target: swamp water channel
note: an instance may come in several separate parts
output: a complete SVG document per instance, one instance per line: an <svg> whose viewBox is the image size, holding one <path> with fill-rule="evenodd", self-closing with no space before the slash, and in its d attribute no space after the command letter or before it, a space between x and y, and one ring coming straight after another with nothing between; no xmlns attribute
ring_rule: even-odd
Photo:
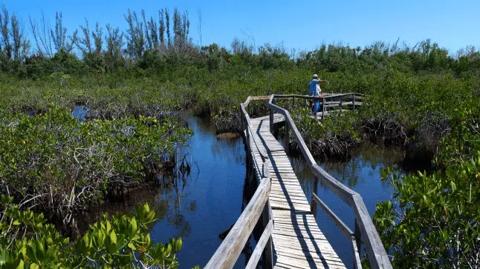
<svg viewBox="0 0 480 269"><path fill-rule="evenodd" d="M183 248L178 254L180 268L190 268L196 265L204 266L222 241L220 235L225 234L238 218L254 191L248 186L245 148L241 137L222 139L217 137L213 124L207 120L190 116L184 116L186 121L193 134L187 143L180 151L190 165L190 172L182 175L178 174L171 182L159 187L144 189L130 193L124 201L110 202L97 209L95 214L106 212L131 212L137 204L148 202L156 209L158 219L152 227L151 236L154 242L166 242L173 237L181 237L183 241ZM398 164L403 160L404 154L401 150L388 149L368 144L360 147L352 153L352 158L345 162L319 162L327 171L343 183L361 194L370 213L373 217L376 202L393 199L393 189L390 183L381 181L381 169L391 165L398 171L403 172ZM323 201L353 230L354 222L352 210L316 179L300 157L290 157L308 200L312 201L312 192L316 192ZM352 263L351 243L341 235L335 225L320 209L316 209L317 222L324 233L345 264L350 267ZM247 257L253 250L255 243L253 238L247 244L252 244L245 248L235 267L242 268L246 263ZM76 108L73 113L76 118L84 118L84 108Z"/></svg>

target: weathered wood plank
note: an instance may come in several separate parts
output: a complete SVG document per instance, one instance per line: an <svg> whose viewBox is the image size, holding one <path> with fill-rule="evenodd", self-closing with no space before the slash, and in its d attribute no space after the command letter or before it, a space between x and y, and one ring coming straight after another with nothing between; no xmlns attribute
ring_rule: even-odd
<svg viewBox="0 0 480 269"><path fill-rule="evenodd" d="M262 117L260 120L256 118L252 120L253 124L252 128L259 137L262 144L269 156L270 165L269 170L272 180L271 191L269 195L269 201L274 213L272 213L275 225L272 237L277 258L287 257L288 252L282 250L289 249L295 252L296 256L288 258L291 260L296 257L296 264L303 268L306 266L315 264L319 269L324 267L322 260L318 254L318 248L322 249L322 254L328 256L329 260L342 264L337 255L318 227L314 218L310 213L310 205L300 185L292 166L292 164L283 147L270 132L269 127L268 117ZM303 220L298 220L295 216L298 212L304 217L308 215L306 224ZM302 244L299 241L307 241Z"/></svg>

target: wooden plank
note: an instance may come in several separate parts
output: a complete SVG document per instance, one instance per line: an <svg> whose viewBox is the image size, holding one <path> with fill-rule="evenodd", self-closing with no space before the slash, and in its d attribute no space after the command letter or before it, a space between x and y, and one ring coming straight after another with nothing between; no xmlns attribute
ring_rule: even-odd
<svg viewBox="0 0 480 269"><path fill-rule="evenodd" d="M272 210L272 215L275 222L274 230L272 234L273 241L277 257L277 261L276 265L281 265L283 260L283 265L289 268L306 268L313 267L322 268L336 266L344 268L343 263L330 245L328 241L320 230L313 215L309 213L298 214L283 210Z"/></svg>

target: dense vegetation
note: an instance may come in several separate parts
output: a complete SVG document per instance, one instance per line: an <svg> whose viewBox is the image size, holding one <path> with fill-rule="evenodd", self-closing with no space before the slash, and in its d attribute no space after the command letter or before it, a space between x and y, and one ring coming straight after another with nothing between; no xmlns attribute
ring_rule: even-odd
<svg viewBox="0 0 480 269"><path fill-rule="evenodd" d="M168 132L166 147L182 137L183 131L171 133L175 128L162 129L165 123L154 123L155 117L177 110L189 109L197 114L216 118L218 131L238 130L238 103L250 95L264 95L274 92L305 93L308 80L313 72L330 81L322 90L329 92L355 91L365 94L364 107L353 115L335 117L321 125L315 124L306 117L307 109L300 109L295 116L308 141L326 157L344 152L365 138L387 145L399 145L407 149L407 159L432 162L434 172L408 176L401 179L388 177L395 184L398 203L388 202L380 205L375 220L395 264L404 267L474 267L479 266L480 226L479 198L480 104L480 53L473 48L468 48L453 56L433 42L426 40L413 47L376 43L363 49L340 45L323 45L313 51L290 56L284 49L266 45L256 48L236 39L229 50L215 44L199 47L190 42L188 16L177 11L172 15L163 9L158 18L149 18L143 13L127 12L128 29L124 32L115 27L98 25L92 30L87 23L69 34L63 24L61 14L57 14L53 30L43 23L31 22L34 41L27 40L16 17L3 10L0 16L0 78L2 147L0 179L8 186L16 185L13 195L17 202L45 180L58 181L57 188L66 190L72 187L70 179L74 176L82 179L76 190L91 183L108 188L108 182L117 175L127 182L144 178L147 159L165 149L156 148L153 154L149 145ZM116 161L124 164L107 171L112 160L102 160L102 154L96 157L107 166L99 172L109 175L89 176L88 170L97 172L86 152L78 152L86 158L79 161L86 170L78 175L65 174L65 168L78 162L65 152L75 153L79 147L104 145L96 150L115 151ZM89 107L86 123L79 123L67 115L77 103ZM124 139L131 139L122 130L128 126L139 128L130 143L140 148L125 148ZM46 159L54 153L58 162L36 162L34 156ZM40 169L39 165L53 165L49 170ZM130 165L125 164L125 158L137 160ZM17 144L23 141L29 144L24 148ZM14 163L3 156L14 156ZM49 171L47 176L37 171ZM94 192L89 194L96 197L101 194ZM83 132L80 141L76 134ZM56 119L56 126L48 123ZM48 199L41 206L48 205Z"/></svg>
<svg viewBox="0 0 480 269"><path fill-rule="evenodd" d="M119 195L126 189L144 182L153 181L157 175L167 172L172 168L172 160L175 156L176 144L185 140L189 132L171 120L140 116L139 118L127 117L115 120L95 120L82 122L72 117L70 111L52 106L43 114L32 116L24 114L3 114L0 123L0 185L3 191L22 201L27 206L39 207L51 219L60 220L66 228L76 228L75 217L90 206L98 204L105 200L105 196Z"/></svg>
<svg viewBox="0 0 480 269"><path fill-rule="evenodd" d="M119 216L109 217L105 215L99 222L92 224L87 232L83 235L81 239L73 242L59 233L53 225L47 223L43 215L29 210L21 210L18 205L12 203L13 197L1 196L2 201L0 209L0 267L5 268L83 268L87 267L96 268L144 268L150 266L157 266L157 268L178 268L175 254L182 248L182 240L173 238L168 244L152 244L149 233L149 226L155 219L155 212L146 204L137 208L134 216Z"/></svg>

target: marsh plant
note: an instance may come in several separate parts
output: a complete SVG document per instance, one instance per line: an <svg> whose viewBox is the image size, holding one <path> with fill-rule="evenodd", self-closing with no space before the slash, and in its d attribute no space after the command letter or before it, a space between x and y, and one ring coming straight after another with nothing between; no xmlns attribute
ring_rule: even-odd
<svg viewBox="0 0 480 269"><path fill-rule="evenodd" d="M170 119L159 120L153 117L130 117L113 120L96 120L81 122L72 117L70 111L52 105L44 114L32 116L21 114L4 114L0 124L0 180L2 191L14 197L25 206L43 211L49 218L58 220L67 228L76 228L75 216L89 207L103 202L107 195L112 195L114 190L124 189L144 183L152 179L155 174L164 172L166 164L175 153L177 145L188 137L189 131Z"/></svg>
<svg viewBox="0 0 480 269"><path fill-rule="evenodd" d="M152 267L159 268L178 268L176 253L182 249L182 240L176 238L165 244L152 242L149 232L149 227L155 220L155 212L146 204L138 207L133 215L111 216L104 215L101 220L91 225L86 233L78 240L73 241L59 232L53 225L48 223L43 214L37 213L13 202L13 198L8 196L0 196L0 267L5 268L138 268Z"/></svg>

